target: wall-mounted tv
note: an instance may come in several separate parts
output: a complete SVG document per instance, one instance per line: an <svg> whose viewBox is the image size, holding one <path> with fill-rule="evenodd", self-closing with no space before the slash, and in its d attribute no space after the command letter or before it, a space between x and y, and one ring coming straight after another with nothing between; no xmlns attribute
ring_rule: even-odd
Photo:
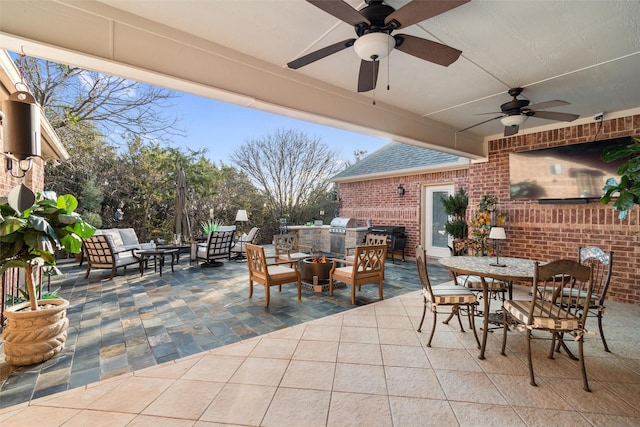
<svg viewBox="0 0 640 427"><path fill-rule="evenodd" d="M515 200L539 200L543 201L582 200L598 198L603 194L603 188L607 179L611 177L618 177L617 170L624 159L612 162L605 162L601 160L601 153L606 147L629 143L631 137L612 139L527 151L510 153L509 158L510 182L510 199Z"/></svg>

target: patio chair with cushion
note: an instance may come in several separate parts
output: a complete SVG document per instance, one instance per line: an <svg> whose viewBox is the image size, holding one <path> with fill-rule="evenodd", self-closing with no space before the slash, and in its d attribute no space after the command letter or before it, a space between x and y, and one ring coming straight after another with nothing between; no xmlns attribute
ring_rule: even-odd
<svg viewBox="0 0 640 427"><path fill-rule="evenodd" d="M460 286L464 286L476 294L477 299L481 299L483 294L482 280L479 276L473 275L459 275L453 274L455 283ZM510 290L509 283L500 280L485 278L488 291L488 298L504 302L506 292ZM462 255L471 256L479 256L477 250L477 243L472 239L459 239L454 242L455 251L453 253L454 256ZM481 311L475 314L482 314ZM475 306L477 310L478 305Z"/></svg>
<svg viewBox="0 0 640 427"><path fill-rule="evenodd" d="M257 239L260 228L256 227L253 227L248 234L244 234L237 239L234 243L231 248L231 254L234 259L244 259L246 254L245 249L246 243L255 244Z"/></svg>
<svg viewBox="0 0 640 427"><path fill-rule="evenodd" d="M287 261L296 262L301 259L311 256L312 247L311 246L299 244L297 234L293 233L274 235L273 241L276 257L281 261Z"/></svg>
<svg viewBox="0 0 640 427"><path fill-rule="evenodd" d="M563 334L572 334L577 342L584 391L589 391L583 352L583 336L586 332L585 325L587 310L581 310L577 307L589 307L592 293L593 279L593 267L581 264L572 260L556 260L543 265L535 262L532 295L531 300L508 300L504 302L503 327L503 340L501 354L505 355L508 325L512 323L520 324L526 333L530 384L536 386L532 362L531 341L534 337L532 331L547 331L551 333L551 344L548 357L553 360L555 343L563 341ZM570 292L570 296L566 297L564 292Z"/></svg>
<svg viewBox="0 0 640 427"><path fill-rule="evenodd" d="M230 259L231 255L231 251L230 251L233 241L235 230L230 230L226 231L216 231L210 232L206 243L198 244L196 259L205 261L200 265L203 267L218 267L224 264L216 260L219 259Z"/></svg>
<svg viewBox="0 0 640 427"><path fill-rule="evenodd" d="M290 261L275 262L268 265L263 246L250 244L246 244L245 248L247 259L249 274L249 298L252 298L254 281L261 284L265 287L265 307L268 307L270 302L270 286L279 286L280 292L282 288L282 284L291 283L296 283L298 294L298 300L301 300L301 276L297 269L297 264L293 263L293 267L289 267Z"/></svg>
<svg viewBox="0 0 640 427"><path fill-rule="evenodd" d="M433 338L437 322L437 310L438 306L450 306L452 309L450 315L442 324L448 324L453 316L457 316L461 331L465 332L460 316L460 310L461 306L466 307L470 328L472 329L479 348L480 348L480 342L475 328L474 313L474 308L478 302L475 293L465 287L456 285L455 282L451 281L435 286L431 285L427 270L426 252L422 246L416 247L416 259L417 269L422 287L422 291L424 303L422 317L417 331L420 332L425 318L427 307L429 304L433 315L433 324L427 347L431 347L431 342Z"/></svg>
<svg viewBox="0 0 640 427"><path fill-rule="evenodd" d="M387 249L387 244L382 245L369 245L357 246L355 252L355 257L353 261L334 259L332 268L330 272L330 296L333 296L334 286L334 281L339 281L351 286L351 300L352 304L356 304L356 286L360 289L361 284L377 283L379 290L379 299L383 299L384 268ZM338 267L339 264L344 264L344 267Z"/></svg>
<svg viewBox="0 0 640 427"><path fill-rule="evenodd" d="M122 246L118 247L114 245L113 241L108 234L96 234L83 240L83 247L86 255L87 263L87 268L84 279L88 278L89 274L92 269L111 269L110 280L114 277L118 268L136 264L140 267L140 259L134 255L137 248L132 248L126 249Z"/></svg>
<svg viewBox="0 0 640 427"><path fill-rule="evenodd" d="M604 305L612 274L613 251L605 252L601 248L594 246L590 246L578 249L578 261L584 265L589 265L593 267L593 289L590 302L588 309L588 315L597 317L599 331L605 352L610 352L605 338L602 325L602 319L605 309Z"/></svg>
<svg viewBox="0 0 640 427"><path fill-rule="evenodd" d="M368 246L373 245L386 245L388 239L387 235L371 234L367 234L365 237L364 245ZM355 247L346 247L345 250L345 255L344 259L349 261L353 261L355 257Z"/></svg>

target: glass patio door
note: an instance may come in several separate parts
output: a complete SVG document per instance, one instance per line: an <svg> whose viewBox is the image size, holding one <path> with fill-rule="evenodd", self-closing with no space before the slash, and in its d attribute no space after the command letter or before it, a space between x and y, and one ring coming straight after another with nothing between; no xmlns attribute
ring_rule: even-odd
<svg viewBox="0 0 640 427"><path fill-rule="evenodd" d="M454 185L447 185L441 186L425 187L424 198L424 219L423 230L425 247L429 256L440 257L445 257L450 256L449 246L452 240L449 235L445 232L445 225L448 219L444 206L441 202L441 198L454 194Z"/></svg>

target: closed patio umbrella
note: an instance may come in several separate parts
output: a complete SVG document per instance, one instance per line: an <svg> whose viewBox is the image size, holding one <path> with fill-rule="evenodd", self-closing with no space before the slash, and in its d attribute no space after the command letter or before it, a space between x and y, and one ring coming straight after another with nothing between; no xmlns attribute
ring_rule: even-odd
<svg viewBox="0 0 640 427"><path fill-rule="evenodd" d="M176 238L182 239L187 238L191 241L191 230L187 207L187 193L186 178L184 170L181 168L178 175L177 182L175 213L175 230Z"/></svg>

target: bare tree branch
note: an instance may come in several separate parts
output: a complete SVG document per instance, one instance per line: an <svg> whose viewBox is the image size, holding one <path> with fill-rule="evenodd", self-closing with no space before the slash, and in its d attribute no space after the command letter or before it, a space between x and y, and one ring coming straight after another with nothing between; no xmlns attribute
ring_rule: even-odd
<svg viewBox="0 0 640 427"><path fill-rule="evenodd" d="M292 130L278 130L273 134L260 139L250 140L233 152L231 159L239 169L246 173L255 186L266 195L268 207L274 217L281 217L288 215L291 221L300 221L307 212L309 206L316 204L330 188L329 178L337 173L341 167L337 161L339 156L336 150L332 150L318 139L311 139L303 132Z"/></svg>

